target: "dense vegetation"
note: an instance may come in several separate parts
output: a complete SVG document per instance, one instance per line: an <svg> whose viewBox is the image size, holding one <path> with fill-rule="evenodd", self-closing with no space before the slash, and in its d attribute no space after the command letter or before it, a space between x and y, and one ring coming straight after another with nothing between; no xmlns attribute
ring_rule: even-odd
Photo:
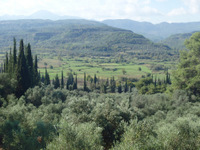
<svg viewBox="0 0 200 150"><path fill-rule="evenodd" d="M185 44L184 46L184 42L187 38L188 40L192 35L192 34L196 32L193 32L189 33L185 33L172 35L161 42L169 46L174 49L181 50L186 49Z"/></svg>
<svg viewBox="0 0 200 150"><path fill-rule="evenodd" d="M6 149L32 150L43 149L70 149L77 150L82 149L86 150L115 149L136 150L144 149L171 150L175 149L188 150L198 149L200 146L200 142L199 138L200 134L199 125L200 121L199 117L200 113L199 106L199 65L200 33L194 33L190 39L186 41L186 45L190 52L186 51L181 54L177 70L173 74L174 79L171 81L170 73L166 72L166 78L162 81L151 76L150 74L138 81L134 81L130 79L117 80L113 77L107 80L101 80L95 77L87 76L85 72L82 87L77 87L77 75L70 73L65 81L61 71L61 79L57 76L51 81L46 68L45 74L41 76L37 69L37 57L32 58L30 43L25 47L22 39L20 42L18 56L15 50L16 48L16 41L14 40L13 50L6 57L0 79L0 146Z"/></svg>

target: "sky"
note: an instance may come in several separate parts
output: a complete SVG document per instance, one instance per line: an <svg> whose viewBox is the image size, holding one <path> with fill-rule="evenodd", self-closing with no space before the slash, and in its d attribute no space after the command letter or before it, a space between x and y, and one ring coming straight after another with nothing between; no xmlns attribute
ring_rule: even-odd
<svg viewBox="0 0 200 150"><path fill-rule="evenodd" d="M38 11L42 10L46 10L55 13L59 15L75 16L87 19L97 20L99 21L107 19L129 19L137 21L145 21L154 23L167 22L187 22L200 21L200 0L0 0L0 16L5 15L30 15Z"/></svg>

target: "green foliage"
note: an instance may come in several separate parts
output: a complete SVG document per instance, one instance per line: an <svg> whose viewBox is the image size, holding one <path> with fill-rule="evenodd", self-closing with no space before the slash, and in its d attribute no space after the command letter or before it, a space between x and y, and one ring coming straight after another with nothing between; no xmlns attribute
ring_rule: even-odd
<svg viewBox="0 0 200 150"><path fill-rule="evenodd" d="M172 83L173 89L184 89L190 92L195 95L199 95L200 91L199 86L198 86L200 82L199 74L200 74L199 70L200 64L199 58L200 54L200 46L199 42L200 38L200 34L199 32L193 34L190 39L185 41L186 47L190 50L189 52L183 51L181 54L180 58L180 62L176 71L174 71L173 78L174 76L173 85Z"/></svg>
<svg viewBox="0 0 200 150"><path fill-rule="evenodd" d="M16 95L18 97L22 96L26 90L30 87L29 85L30 83L29 78L28 74L29 76L28 67L26 61L26 59L24 53L24 44L22 39L20 42L19 52L17 64L16 78L17 82Z"/></svg>
<svg viewBox="0 0 200 150"><path fill-rule="evenodd" d="M10 78L8 74L3 73L1 74L0 75L0 93L1 97L7 98L6 97L10 94L15 93L17 82L15 79L11 78Z"/></svg>
<svg viewBox="0 0 200 150"><path fill-rule="evenodd" d="M123 149L124 150L139 150L143 149L148 150L152 150L161 149L161 147L157 141L156 136L156 134L152 129L151 125L147 123L143 122L137 122L137 120L133 120L129 126L128 124L125 128L125 132L120 143L119 141L112 149L115 150L119 150Z"/></svg>
<svg viewBox="0 0 200 150"><path fill-rule="evenodd" d="M40 149L44 148L51 149L62 149L67 147L69 149L109 149L113 146L113 149L167 149L197 149L199 146L199 131L198 127L200 119L199 102L189 102L196 98L188 94L184 91L175 91L173 95L169 96L165 94L141 95L134 89L132 93L118 93L100 94L93 92L88 93L80 90L71 91L64 89L55 89L50 85L41 87L37 86L28 90L19 100L13 95L8 95L3 104L0 110L0 134L2 138L2 144L4 148L17 149ZM43 139L39 144L38 139Z"/></svg>
<svg viewBox="0 0 200 150"><path fill-rule="evenodd" d="M20 42L18 57L16 55L16 40L14 37L13 55L10 48L10 54L8 59L8 55L6 52L6 59L4 63L4 72L8 74L10 79L13 80L15 79L17 82L16 86L15 93L18 98L23 95L25 91L29 88L39 84L39 76L37 70L37 56L33 67L33 61L30 44L29 43L26 47L25 45L25 54L24 51L24 44L22 39Z"/></svg>
<svg viewBox="0 0 200 150"><path fill-rule="evenodd" d="M33 79L34 79L33 64L33 60L31 51L31 47L30 42L27 47L25 49L25 53L26 65L28 69L27 82L28 86L27 84L28 87L33 87L34 85Z"/></svg>
<svg viewBox="0 0 200 150"><path fill-rule="evenodd" d="M3 148L8 149L25 150L29 149L30 150L40 150L40 149L45 147L46 143L47 142L52 138L54 133L54 129L51 125L43 123L44 122L38 122L36 126L33 130L30 129L25 126L22 127L19 123L18 121L6 121L2 126L3 145ZM38 137L41 137L41 141L38 141Z"/></svg>
<svg viewBox="0 0 200 150"><path fill-rule="evenodd" d="M59 127L58 132L60 133L58 137L46 147L50 150L56 149L60 149L58 150L65 149L69 149L78 150L82 149L87 150L103 150L102 143L102 138L101 133L102 129L98 127L97 127L95 123L88 123L80 124L76 126L73 126L72 124L65 122L63 119Z"/></svg>
<svg viewBox="0 0 200 150"><path fill-rule="evenodd" d="M86 73L84 73L84 82L83 89L84 91L88 91L87 82L86 77Z"/></svg>
<svg viewBox="0 0 200 150"><path fill-rule="evenodd" d="M66 84L66 89L71 90L73 90L74 78L72 73L70 73L72 72L68 73L68 76Z"/></svg>
<svg viewBox="0 0 200 150"><path fill-rule="evenodd" d="M69 89L59 88L55 89L50 83L50 77L45 68L44 84L27 89L24 95L19 98L19 95L12 95L13 91L17 90L14 83L19 87L21 80L14 81L8 70L8 74L4 73L0 74L0 103L1 107L0 112L0 143L4 149L37 149L83 149L90 150L113 149L138 150L142 149L163 150L171 150L175 149L191 150L200 148L200 132L199 127L200 105L198 91L198 86L192 82L198 83L199 51L199 38L199 34L195 34L186 44L192 51L182 54L181 61L178 69L183 75L176 73L183 79L188 79L191 83L185 83L186 87L182 88L184 90L174 90L171 95L160 93L166 90L167 85L171 83L170 75L167 70L164 80L154 78L150 74L135 83L136 79L122 78L121 82L116 81L113 76L110 80L101 79L97 79L95 74L94 79L90 76L86 80L86 72L84 75L83 90L77 89L77 73L75 80L72 73L68 74L67 85ZM17 70L16 74L19 79L26 76L20 76L20 72L29 72L32 64L28 65L28 58L31 58L31 53L27 54L31 47L27 48L26 56L23 52L23 40L20 43L20 50L17 62ZM40 76L37 72L37 55L33 67L34 81L36 81L35 75ZM10 56L5 64L9 68L14 61L10 61L13 57L10 51ZM87 85L88 82L95 87L93 92L89 92ZM128 88L134 83L136 88L129 92ZM54 86L58 79L58 74L54 81ZM175 78L172 87L177 83L179 85ZM120 93L115 93L116 89ZM27 79L23 79L24 83ZM122 91L122 84L124 88Z"/></svg>
<svg viewBox="0 0 200 150"><path fill-rule="evenodd" d="M58 73L55 78L54 85L55 90L56 89L60 87L60 81L58 75Z"/></svg>
<svg viewBox="0 0 200 150"><path fill-rule="evenodd" d="M47 85L51 84L50 83L50 77L47 71L47 69L45 69L44 84Z"/></svg>
<svg viewBox="0 0 200 150"><path fill-rule="evenodd" d="M61 77L61 84L60 85L62 90L64 87L64 79L63 72L62 70Z"/></svg>

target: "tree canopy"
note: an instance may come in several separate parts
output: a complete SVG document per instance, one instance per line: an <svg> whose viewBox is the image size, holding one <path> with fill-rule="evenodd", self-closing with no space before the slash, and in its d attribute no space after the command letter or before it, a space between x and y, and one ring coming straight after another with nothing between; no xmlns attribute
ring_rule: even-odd
<svg viewBox="0 0 200 150"><path fill-rule="evenodd" d="M187 40L185 42L186 47L190 50L188 51L182 51L180 57L180 61L178 65L178 67L176 71L174 71L174 78L173 83L172 85L173 89L183 89L188 91L195 95L199 95L200 93L200 51L200 32L196 32L198 33L195 33Z"/></svg>

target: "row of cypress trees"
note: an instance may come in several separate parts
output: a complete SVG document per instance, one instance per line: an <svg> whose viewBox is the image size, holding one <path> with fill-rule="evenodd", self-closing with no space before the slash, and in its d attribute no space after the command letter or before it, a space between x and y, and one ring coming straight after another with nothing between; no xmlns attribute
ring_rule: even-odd
<svg viewBox="0 0 200 150"><path fill-rule="evenodd" d="M18 97L22 96L27 89L33 87L42 83L46 85L52 84L46 68L45 73L46 74L41 76L40 78L40 73L38 71L37 56L36 54L34 60L33 58L31 50L31 45L29 44L25 46L23 40L20 40L18 56L17 55L16 40L14 37L13 44L13 52L11 48L10 50L10 54L6 53L6 59L4 63L3 72L8 74L10 78L14 78L17 82L16 91L15 95ZM94 78L90 77L91 81L94 85L93 89L98 89L103 93L107 93L107 88L110 88L109 92L114 93L115 93L117 88L117 92L121 93L122 91L127 92L130 87L128 86L127 79L123 88L120 81L119 86L116 86L116 82L113 76L110 80L110 82L109 82L108 78L106 82L101 82L101 85L99 85L99 89L96 84L98 80L95 73ZM68 77L66 83L66 89L71 90L77 89L77 74L75 80L72 73L68 73ZM64 88L64 82L63 71L61 75L61 79L60 81L57 74L55 78L52 81L54 88ZM91 90L87 87L86 74L85 72L84 75L84 81L83 90L85 91L89 91ZM166 79L166 83L170 85L170 76L167 71ZM156 79L155 81L155 87L157 84Z"/></svg>
<svg viewBox="0 0 200 150"><path fill-rule="evenodd" d="M28 88L33 87L39 84L40 80L40 76L38 72L37 56L36 54L34 60L32 54L31 49L31 45L29 44L25 46L23 41L22 39L20 40L18 56L17 55L16 39L14 37L13 44L13 49L14 50L10 49L10 54L6 53L6 59L4 63L3 69L2 73L3 72L8 74L10 78L12 78L16 79L17 83L16 87L16 91L15 95L18 97L19 97L24 94L24 93Z"/></svg>

